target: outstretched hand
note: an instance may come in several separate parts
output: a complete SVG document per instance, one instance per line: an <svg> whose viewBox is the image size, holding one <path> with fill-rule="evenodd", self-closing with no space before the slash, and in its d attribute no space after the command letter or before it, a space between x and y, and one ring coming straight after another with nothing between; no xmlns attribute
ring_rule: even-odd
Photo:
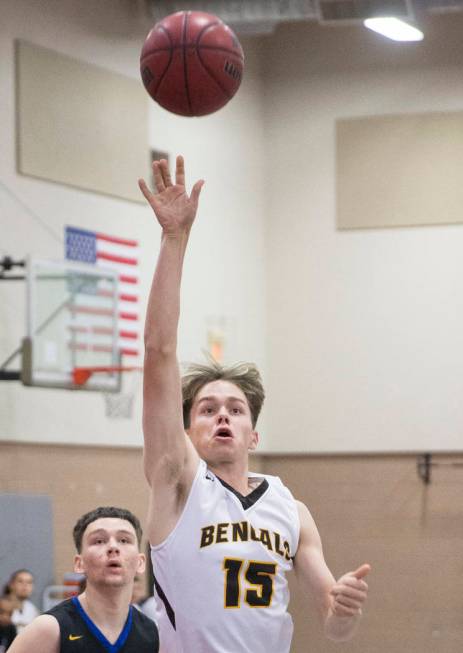
<svg viewBox="0 0 463 653"><path fill-rule="evenodd" d="M367 597L368 586L364 579L371 570L370 565L364 564L356 570L343 575L336 583L331 590L331 595L333 596L332 611L336 616L345 617L355 616L362 613L362 607Z"/></svg>
<svg viewBox="0 0 463 653"><path fill-rule="evenodd" d="M143 178L139 179L138 183L141 191L153 210L164 233L168 235L177 235L190 229L196 215L199 197L204 181L200 180L194 184L190 196L186 193L185 184L185 178L184 161L182 156L177 156L176 162L175 185L172 181L167 160L154 161L152 165L156 192L151 192Z"/></svg>

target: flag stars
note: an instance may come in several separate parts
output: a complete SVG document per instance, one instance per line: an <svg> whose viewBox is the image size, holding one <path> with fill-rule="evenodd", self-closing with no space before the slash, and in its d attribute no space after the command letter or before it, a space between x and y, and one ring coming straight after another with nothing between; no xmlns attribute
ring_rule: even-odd
<svg viewBox="0 0 463 653"><path fill-rule="evenodd" d="M96 238L95 234L82 232L81 230L72 229L68 227L66 230L66 259L73 260L94 264L97 258Z"/></svg>

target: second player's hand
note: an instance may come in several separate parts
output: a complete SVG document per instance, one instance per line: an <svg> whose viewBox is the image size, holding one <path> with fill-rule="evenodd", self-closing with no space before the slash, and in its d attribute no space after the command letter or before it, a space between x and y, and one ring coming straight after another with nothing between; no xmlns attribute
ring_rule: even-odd
<svg viewBox="0 0 463 653"><path fill-rule="evenodd" d="M349 617L361 614L362 607L367 597L368 586L364 579L371 569L370 565L364 564L355 571L343 575L336 583L331 590L331 594L333 598L332 607L333 614L340 617Z"/></svg>
<svg viewBox="0 0 463 653"><path fill-rule="evenodd" d="M189 230L195 218L200 192L205 181L200 180L194 184L190 196L186 193L185 182L184 160L182 156L178 156L176 160L175 185L172 181L167 160L153 161L153 173L156 192L152 192L143 179L139 179L139 186L141 191L153 210L164 233L168 235L176 235Z"/></svg>

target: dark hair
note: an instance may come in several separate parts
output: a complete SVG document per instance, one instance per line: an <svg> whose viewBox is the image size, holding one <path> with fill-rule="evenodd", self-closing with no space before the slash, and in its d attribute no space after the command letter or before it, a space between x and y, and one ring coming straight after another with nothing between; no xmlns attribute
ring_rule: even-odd
<svg viewBox="0 0 463 653"><path fill-rule="evenodd" d="M224 366L212 359L206 364L193 364L188 367L182 379L183 411L184 428L190 428L190 413L195 397L204 385L217 380L229 381L241 389L247 400L251 412L252 424L254 429L264 401L265 394L260 374L255 364L242 362L231 366Z"/></svg>
<svg viewBox="0 0 463 653"><path fill-rule="evenodd" d="M128 510L111 506L107 507L99 507L81 516L75 525L73 531L73 537L77 552L81 553L83 535L88 525L100 518L117 518L125 520L132 524L136 533L138 544L140 546L142 535L142 528L140 522L136 516Z"/></svg>
<svg viewBox="0 0 463 653"><path fill-rule="evenodd" d="M2 593L3 597L7 597L11 595L12 591L10 586L13 581L14 583L14 581L19 574L24 573L30 574L34 580L34 576L32 572L28 569L23 568L14 571L11 574L8 581L5 585Z"/></svg>

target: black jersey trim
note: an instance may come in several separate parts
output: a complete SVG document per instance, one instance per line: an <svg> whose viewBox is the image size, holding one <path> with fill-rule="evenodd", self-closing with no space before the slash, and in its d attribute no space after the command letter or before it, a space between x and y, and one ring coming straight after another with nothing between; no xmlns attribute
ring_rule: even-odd
<svg viewBox="0 0 463 653"><path fill-rule="evenodd" d="M269 486L268 480L264 478L260 485L255 488L251 493L245 496L231 486L219 477L217 476L218 479L224 487L233 493L240 501L245 511L250 508L259 500L261 496L265 493Z"/></svg>
<svg viewBox="0 0 463 653"><path fill-rule="evenodd" d="M153 573L154 584L157 594L164 604L165 609L168 617L175 631L176 630L176 626L175 613L164 592L162 588Z"/></svg>
<svg viewBox="0 0 463 653"><path fill-rule="evenodd" d="M73 596L71 600L90 631L105 648L111 653L117 653L125 644L130 633L132 625L132 611L134 608L130 605L127 619L123 628L116 642L112 645L94 622L92 621L83 608L77 596Z"/></svg>

